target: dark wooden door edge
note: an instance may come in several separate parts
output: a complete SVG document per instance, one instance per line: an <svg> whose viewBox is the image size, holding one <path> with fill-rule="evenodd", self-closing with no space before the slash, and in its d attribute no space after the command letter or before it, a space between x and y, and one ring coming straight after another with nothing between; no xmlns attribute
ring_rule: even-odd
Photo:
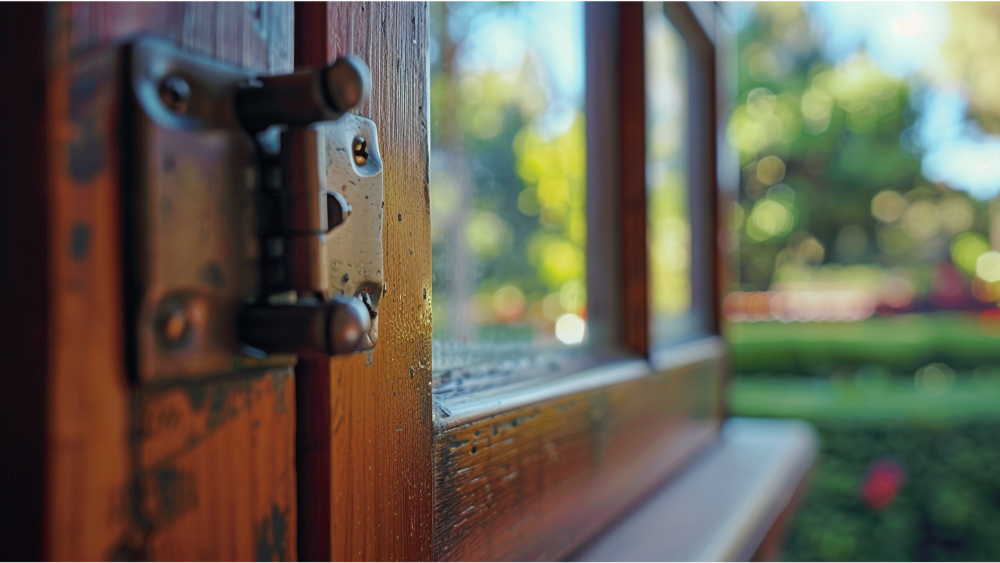
<svg viewBox="0 0 1000 563"><path fill-rule="evenodd" d="M0 211L0 355L0 364L4 372L0 380L0 394L4 399L0 439L0 476L0 525L6 539L0 548L0 560L38 560L44 557L43 526L46 408L46 386L49 300L48 295L48 169L46 103L46 36L47 6L37 3L1 3L0 9L0 73L4 78L0 83L0 173L1 196Z"/></svg>

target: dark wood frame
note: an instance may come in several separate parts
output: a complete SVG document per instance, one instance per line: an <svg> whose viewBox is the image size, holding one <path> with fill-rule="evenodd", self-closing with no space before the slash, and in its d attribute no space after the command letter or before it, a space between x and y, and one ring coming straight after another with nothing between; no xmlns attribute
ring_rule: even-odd
<svg viewBox="0 0 1000 563"><path fill-rule="evenodd" d="M5 541L0 549L0 560L39 560L46 554L43 545L43 518L47 403L48 339L50 304L48 292L49 254L48 134L45 93L47 80L46 37L47 6L36 3L0 3L0 47L5 54L0 61L0 109L0 128L7 133L0 140L0 176L4 187L3 202L0 206L0 312L0 362L6 373L0 379L0 395L5 396L0 436L0 451L4 452L0 467L0 526L11 541Z"/></svg>
<svg viewBox="0 0 1000 563"><path fill-rule="evenodd" d="M330 397L331 383L329 361L312 359L300 361L296 367L296 440L297 498L299 530L297 544L299 559L305 561L331 561L331 547L329 539L331 527L330 493L331 449ZM296 70L320 66L329 63L327 44L330 33L326 2L296 2L294 6L294 62Z"/></svg>
<svg viewBox="0 0 1000 563"><path fill-rule="evenodd" d="M644 33L643 2L618 6L617 63L619 74L615 83L617 87L617 110L619 177L619 236L617 241L620 252L622 343L626 349L637 355L646 356L650 349L650 321L648 281L646 179L646 126ZM630 83L630 88L621 87Z"/></svg>
<svg viewBox="0 0 1000 563"><path fill-rule="evenodd" d="M722 294L718 242L721 235L719 219L719 180L718 153L722 145L717 116L720 101L717 90L716 9L711 5L668 3L664 3L664 11L687 43L689 80L688 89L689 110L688 131L691 136L688 167L691 190L690 212L692 233L692 303L702 314L700 318L707 323L700 327L706 334L720 334L719 309Z"/></svg>
<svg viewBox="0 0 1000 563"><path fill-rule="evenodd" d="M719 336L717 303L721 264L718 241L714 31L685 4L669 4L667 14L688 41L690 57L692 229L696 272L694 301L704 314L703 338L660 350L650 347L646 244L645 123L642 4L594 4L587 4L588 225L588 305L597 343L609 342L624 353L617 358L596 358L592 369L536 381L532 386L490 393L470 402L436 398L434 556L439 560L558 559L567 555L715 438L722 415L721 391L728 366L726 348Z"/></svg>

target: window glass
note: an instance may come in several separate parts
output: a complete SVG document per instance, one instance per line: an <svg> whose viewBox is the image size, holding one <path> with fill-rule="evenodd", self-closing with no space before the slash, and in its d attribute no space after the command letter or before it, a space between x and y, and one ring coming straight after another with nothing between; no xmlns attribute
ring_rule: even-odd
<svg viewBox="0 0 1000 563"><path fill-rule="evenodd" d="M586 343L586 265L583 5L579 3L476 3L431 3L431 157L430 198L433 253L433 329L435 356L444 349L557 349Z"/></svg>
<svg viewBox="0 0 1000 563"><path fill-rule="evenodd" d="M687 49L682 37L665 15L662 3L646 3L644 7L646 122L646 161L648 269L651 304L651 339L654 346L686 339L697 324L692 311L691 266L691 228L689 198L688 155L688 98Z"/></svg>

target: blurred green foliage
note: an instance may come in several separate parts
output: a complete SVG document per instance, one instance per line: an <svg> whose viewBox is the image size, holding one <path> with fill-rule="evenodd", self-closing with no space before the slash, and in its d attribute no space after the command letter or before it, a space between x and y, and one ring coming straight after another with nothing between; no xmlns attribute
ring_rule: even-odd
<svg viewBox="0 0 1000 563"><path fill-rule="evenodd" d="M727 390L733 415L806 418L816 425L821 437L821 453L810 476L804 499L790 522L783 557L791 561L869 561L998 560L1000 554L1000 473L996 469L1000 461L1000 370L985 377L961 371L950 388L932 397L917 388L913 377L889 377L860 373L858 378L837 381L788 378L737 377ZM877 509L866 503L861 492L874 464L889 459L906 473L897 494L887 506Z"/></svg>
<svg viewBox="0 0 1000 563"><path fill-rule="evenodd" d="M690 105L688 98L688 50L684 39L667 17L661 3L645 3L644 8L644 36L646 118L646 207L648 260L647 264L650 288L651 340L660 345L680 339L690 338L691 328L685 320L691 313L692 296L691 277L691 235L689 191L688 150Z"/></svg>
<svg viewBox="0 0 1000 563"><path fill-rule="evenodd" d="M982 131L994 141L1000 128L1000 57L1000 5L955 3L944 6L950 28L937 65L901 78L886 73L866 47L836 62L827 58L818 14L823 6L794 3L758 3L739 7L746 19L738 34L738 100L727 126L727 137L738 152L741 166L740 192L729 223L740 241L733 291L773 291L861 289L875 296L876 316L860 322L737 322L726 326L738 375L728 389L728 405L734 415L805 418L819 428L823 448L802 504L790 524L784 556L788 561L996 560L1000 558L1000 338L996 305L1000 296L1000 204L978 199L944 182L931 182L921 171L923 151L914 131L923 115L922 97L932 87L959 93L969 103L959 126ZM886 508L873 508L861 495L873 465L889 459L906 473L901 488ZM866 6L859 11L897 17L906 6Z"/></svg>
<svg viewBox="0 0 1000 563"><path fill-rule="evenodd" d="M918 159L900 148L900 135L907 125L904 116L908 103L909 87L885 75L863 55L842 66L832 67L812 42L790 47L784 39L789 29L809 25L799 5L760 6L740 34L739 103L729 122L728 137L738 150L743 173L740 216L747 218L741 232L741 279L758 291L770 287L780 252L788 247L793 234L798 234L793 243L813 236L825 250L825 262L839 261L832 251L841 227L858 224L870 239L879 225L870 212L870 200L885 188L909 189L921 181ZM755 69L766 61L768 54L792 61L780 74ZM857 262L878 252L870 243L864 251L853 257Z"/></svg>
<svg viewBox="0 0 1000 563"><path fill-rule="evenodd" d="M1000 462L1000 420L954 422L937 425L917 425L887 421L866 424L821 422L817 425L822 439L821 455L813 474L810 488L798 512L790 524L783 559L791 561L994 561L1000 559L1000 472L995 470ZM896 498L882 510L871 509L858 493L874 460L887 458L895 460L907 474Z"/></svg>
<svg viewBox="0 0 1000 563"><path fill-rule="evenodd" d="M795 3L760 3L747 8L750 16L738 35L739 61L738 100L727 125L727 137L738 153L742 168L739 201L732 211L732 225L739 235L738 284L743 291L761 291L796 282L818 282L828 287L850 285L850 280L830 280L827 270L839 265L866 264L877 277L868 288L880 294L896 292L885 300L895 309L982 308L1000 297L997 287L975 293L976 260L989 250L990 204L926 179L921 172L921 148L914 143L913 126L921 115L911 100L915 88L922 88L930 79L895 78L882 70L863 49L836 63L827 59L821 47L824 32L817 28L814 7ZM954 16L953 35L976 18L960 7ZM954 280L940 280L953 261L962 273ZM989 112L977 111L974 104L971 118L990 124ZM954 39L947 47L952 59L964 52ZM954 298L957 283L966 299Z"/></svg>
<svg viewBox="0 0 1000 563"><path fill-rule="evenodd" d="M735 378L726 389L729 408L736 414L749 416L802 417L821 422L852 422L867 421L877 425L889 420L900 422L908 421L917 426L960 419L991 418L1000 415L1000 367L955 371L945 364L930 364L906 375L894 374L876 365L866 365L859 370L840 371L830 379L791 377L784 375L767 375L742 376Z"/></svg>
<svg viewBox="0 0 1000 563"><path fill-rule="evenodd" d="M430 4L431 62L430 110L431 166L430 189L434 291L432 298L434 338L455 341L554 343L559 316L570 314L585 318L585 182L586 161L582 96L574 98L573 89L582 90L582 68L577 85L568 88L555 80L560 73L571 76L579 61L574 57L559 59L559 48L582 52L582 34L582 8L572 3L554 7L531 4L477 2ZM548 9L571 15L551 24L560 28L549 37L539 37L532 27L545 20Z"/></svg>
<svg viewBox="0 0 1000 563"><path fill-rule="evenodd" d="M1000 365L1000 337L994 332L983 332L978 315L961 312L939 312L870 318L864 321L847 323L828 322L802 323L761 322L757 323L735 323L727 325L727 336L732 346L735 369L741 373L763 372L817 375L828 375L840 368L853 368L866 363L881 364L891 371L912 371L933 362L943 362L958 368L974 368L985 365Z"/></svg>

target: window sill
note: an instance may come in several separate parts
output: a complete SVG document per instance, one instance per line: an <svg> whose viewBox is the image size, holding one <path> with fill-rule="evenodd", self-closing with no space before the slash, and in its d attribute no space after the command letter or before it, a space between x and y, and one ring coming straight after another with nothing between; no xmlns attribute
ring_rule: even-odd
<svg viewBox="0 0 1000 563"><path fill-rule="evenodd" d="M632 513L599 536L596 541L577 554L572 561L739 561L751 558L792 497L818 454L818 438L812 427L805 422L793 420L731 418L725 421L719 439L659 491L655 491Z"/></svg>

